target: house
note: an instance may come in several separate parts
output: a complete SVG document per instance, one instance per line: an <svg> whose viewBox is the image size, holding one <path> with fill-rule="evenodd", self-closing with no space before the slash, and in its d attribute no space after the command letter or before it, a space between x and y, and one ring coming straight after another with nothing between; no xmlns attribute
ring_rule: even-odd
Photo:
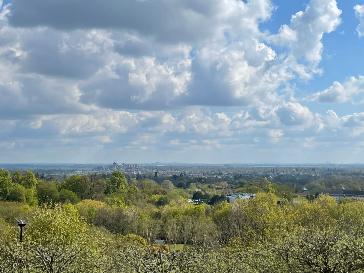
<svg viewBox="0 0 364 273"><path fill-rule="evenodd" d="M245 200L252 199L256 197L256 194L246 193L236 193L234 194L230 194L226 196L227 199L229 203L235 202L235 201L240 199L241 201L241 199Z"/></svg>

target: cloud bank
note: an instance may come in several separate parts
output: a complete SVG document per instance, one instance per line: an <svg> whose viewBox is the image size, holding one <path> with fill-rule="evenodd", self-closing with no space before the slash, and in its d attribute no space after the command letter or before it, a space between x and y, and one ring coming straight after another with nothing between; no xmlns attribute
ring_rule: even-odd
<svg viewBox="0 0 364 273"><path fill-rule="evenodd" d="M335 0L311 0L305 8L291 16L290 22L282 25L276 33L263 30L262 24L268 24L277 7L269 0L213 0L209 1L197 0L124 0L87 1L81 0L37 0L31 1L14 0L2 8L0 15L0 144L4 151L0 157L1 161L51 161L55 159L70 162L92 162L122 160L127 161L188 161L189 154L199 152L198 161L250 162L264 160L263 156L267 154L266 161L274 160L279 151L291 155L292 144L305 152L319 143L331 143L329 135L335 133L339 139L358 138L361 134L361 113L338 116L333 110L318 113L306 105L307 101L292 91L296 81L308 81L321 73L320 63L324 52L324 37L335 31L341 23L341 12ZM310 101L337 103L348 102L362 91L363 78L352 77L343 83L336 82L325 90L310 97ZM255 150L258 156L250 158L246 156ZM355 9L358 17L361 9L357 5ZM214 152L225 156L214 156Z"/></svg>

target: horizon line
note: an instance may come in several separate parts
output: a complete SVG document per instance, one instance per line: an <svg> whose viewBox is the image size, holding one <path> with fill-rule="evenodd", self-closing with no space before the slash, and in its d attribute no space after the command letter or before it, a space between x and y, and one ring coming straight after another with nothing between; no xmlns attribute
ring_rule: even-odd
<svg viewBox="0 0 364 273"><path fill-rule="evenodd" d="M153 162L120 162L114 161L112 162L0 162L0 166L3 165L112 165L115 163L119 164L142 165L278 165L276 166L283 165L364 165L364 162L356 163L347 163L325 162L304 162L306 163L298 162L294 162L290 163L286 162L280 162L276 163L270 162L262 162L264 163L256 162L245 163L233 162L221 162L217 163L195 162L157 162L159 161Z"/></svg>

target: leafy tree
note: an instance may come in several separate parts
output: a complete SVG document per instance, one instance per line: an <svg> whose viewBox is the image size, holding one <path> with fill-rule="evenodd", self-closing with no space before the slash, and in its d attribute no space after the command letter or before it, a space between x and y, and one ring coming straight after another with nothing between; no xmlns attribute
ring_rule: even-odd
<svg viewBox="0 0 364 273"><path fill-rule="evenodd" d="M100 201L92 200L83 200L77 204L76 207L79 212L80 216L84 218L88 223L94 223L96 215L97 215L99 209L107 207L106 206L106 204Z"/></svg>
<svg viewBox="0 0 364 273"><path fill-rule="evenodd" d="M97 237L89 229L86 223L80 219L76 209L70 205L66 207L57 207L54 209L40 208L35 210L29 221L24 244L27 254L31 261L33 272L42 272L53 273L60 272L65 273L88 272L99 272L97 264L98 258L98 252Z"/></svg>
<svg viewBox="0 0 364 273"><path fill-rule="evenodd" d="M17 171L13 173L11 177L13 183L20 184L22 184L22 176L21 172Z"/></svg>
<svg viewBox="0 0 364 273"><path fill-rule="evenodd" d="M214 195L209 201L208 203L211 205L215 205L222 202L226 201L226 197L222 195Z"/></svg>
<svg viewBox="0 0 364 273"><path fill-rule="evenodd" d="M11 177L8 171L0 169L0 199L2 200L6 200L10 192L12 186L12 182Z"/></svg>
<svg viewBox="0 0 364 273"><path fill-rule="evenodd" d="M194 193L192 197L193 200L204 200L206 201L210 199L210 196L208 194L204 193L201 191L198 191L194 192Z"/></svg>
<svg viewBox="0 0 364 273"><path fill-rule="evenodd" d="M75 175L66 179L62 186L62 188L73 192L77 194L78 197L82 199L86 199L89 197L90 193L90 185L89 181L86 176Z"/></svg>
<svg viewBox="0 0 364 273"><path fill-rule="evenodd" d="M175 187L173 183L169 180L164 180L161 184L161 186L164 190L169 191L173 190Z"/></svg>
<svg viewBox="0 0 364 273"><path fill-rule="evenodd" d="M34 206L32 205L37 205L38 201L37 198L37 194L36 189L32 188L26 188L25 191L25 197L27 204L31 205Z"/></svg>
<svg viewBox="0 0 364 273"><path fill-rule="evenodd" d="M6 223L0 218L0 272L5 273L32 273L32 267L30 258L25 249L23 244L18 241L18 234L16 229L10 225Z"/></svg>
<svg viewBox="0 0 364 273"><path fill-rule="evenodd" d="M54 182L45 182L41 181L37 186L37 195L39 203L40 204L54 204L59 201L60 193L59 195L58 185Z"/></svg>
<svg viewBox="0 0 364 273"><path fill-rule="evenodd" d="M119 208L125 207L125 199L124 194L115 192L107 196L107 198L105 200L107 204L113 207L121 207Z"/></svg>
<svg viewBox="0 0 364 273"><path fill-rule="evenodd" d="M162 189L160 185L153 180L149 179L144 179L140 181L138 181L137 186L143 194L147 195L160 194L164 194L165 192L166 191Z"/></svg>
<svg viewBox="0 0 364 273"><path fill-rule="evenodd" d="M112 173L111 177L107 180L106 189L106 193L109 194L120 192L125 192L128 186L126 177L125 177L124 173L123 173L119 171L116 171Z"/></svg>
<svg viewBox="0 0 364 273"><path fill-rule="evenodd" d="M135 234L137 233L138 221L140 217L139 213L135 210L130 208L120 208L102 207L96 211L95 218L93 224L97 226L105 228L113 233L125 235L133 233Z"/></svg>
<svg viewBox="0 0 364 273"><path fill-rule="evenodd" d="M35 189L38 183L38 181L33 172L29 171L27 171L21 176L20 183L23 186L28 189Z"/></svg>
<svg viewBox="0 0 364 273"><path fill-rule="evenodd" d="M339 273L340 272L361 272L364 268L364 239L352 237L337 230L333 229L327 229L325 230L304 230L295 235L289 236L283 243L278 245L278 252L285 263L290 272L306 273L311 272Z"/></svg>
<svg viewBox="0 0 364 273"><path fill-rule="evenodd" d="M26 202L26 190L22 185L18 184L14 184L11 188L7 199L10 201L19 202L23 203Z"/></svg>
<svg viewBox="0 0 364 273"><path fill-rule="evenodd" d="M62 203L68 203L75 204L79 202L80 200L80 199L76 193L72 191L65 189L61 189L59 193L59 201Z"/></svg>
<svg viewBox="0 0 364 273"><path fill-rule="evenodd" d="M164 195L160 196L157 199L155 204L158 206L164 206L168 204L169 202L168 197Z"/></svg>
<svg viewBox="0 0 364 273"><path fill-rule="evenodd" d="M91 199L101 200L105 197L105 193L107 185L106 181L103 179L99 179L93 176L91 176L90 186L90 190L89 197Z"/></svg>

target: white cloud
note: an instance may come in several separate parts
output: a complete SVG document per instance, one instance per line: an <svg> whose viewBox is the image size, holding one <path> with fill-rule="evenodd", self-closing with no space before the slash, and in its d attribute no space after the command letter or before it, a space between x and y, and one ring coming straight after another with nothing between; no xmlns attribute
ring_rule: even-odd
<svg viewBox="0 0 364 273"><path fill-rule="evenodd" d="M16 0L2 13L0 43L7 45L0 61L4 64L13 64L10 81L18 86L18 98L14 98L15 91L0 90L4 102L15 99L24 102L17 108L4 107L6 113L31 114L58 114L71 111L82 112L98 108L122 110L130 109L145 110L162 110L180 108L193 105L218 106L256 106L280 104L279 90L297 75L307 80L312 73L312 69L298 63L289 56L275 52L266 42L267 34L260 31L259 26L261 22L270 18L273 9L270 0L237 1L233 0L194 1L164 0L123 3L112 0L103 3L103 10L110 10L110 14L102 20L103 12L91 19L91 13L99 11L97 2L89 3L89 12L85 12L81 1L63 1L58 5L48 1L36 0L38 5ZM325 26L315 27L312 34L321 46L322 33L332 31L338 23L339 12L335 1L322 11L324 6L312 0L306 11L295 15L292 20L292 29L286 26L286 30L297 38L291 38L301 45L303 26L323 21ZM25 79L46 87L47 91L25 91ZM154 25L137 22L131 18L132 13L147 22L152 20ZM50 102L48 98L57 97L58 91L64 89L64 98ZM62 13L69 13L72 4L71 11L79 16L63 17ZM45 106L31 109L35 104L29 103L31 94L31 100ZM209 28L200 33L205 21L209 23ZM167 36L182 37L179 41L170 40ZM166 18L159 15L167 10L171 13ZM154 12L147 12L144 17L139 16L151 8ZM119 19L124 12L129 19ZM319 12L312 22L306 21ZM328 12L329 18L323 17L322 12ZM199 27L189 25L198 23Z"/></svg>
<svg viewBox="0 0 364 273"><path fill-rule="evenodd" d="M10 21L13 25L24 27L47 26L63 30L96 28L107 29L116 29L139 33L144 36L150 36L160 41L173 43L182 42L199 41L212 36L221 34L228 29L236 25L245 27L255 31L256 21L268 19L272 10L272 6L269 0L244 1L224 0L212 0L207 2L203 0L166 0L144 1L126 0L122 1L116 0L95 1L73 0L65 0L57 3L46 0L35 0L30 3L29 1L13 0Z"/></svg>
<svg viewBox="0 0 364 273"><path fill-rule="evenodd" d="M263 43L259 43L254 39L247 38L246 43L233 43L224 48L209 45L204 47L197 51L191 65L192 75L192 80L189 86L187 98L184 98L184 103L204 105L245 105L259 101L270 101L275 99L277 89L286 78L284 77L274 77L281 71L277 71L277 63L275 62L276 54L272 49Z"/></svg>
<svg viewBox="0 0 364 273"><path fill-rule="evenodd" d="M115 57L114 62L109 66L94 77L88 81L84 82L81 86L83 93L81 100L86 103L94 103L102 107L109 108L119 108L154 109L167 108L171 105L175 105L177 99L182 96L187 92L187 87L191 76L188 70L189 60L182 60L176 65L168 63L159 63L156 58L146 57L136 59L130 58Z"/></svg>
<svg viewBox="0 0 364 273"><path fill-rule="evenodd" d="M113 142L111 137L106 135L104 136L100 136L96 138L100 141L100 142L104 144L108 144Z"/></svg>
<svg viewBox="0 0 364 273"><path fill-rule="evenodd" d="M138 150L151 152L154 148L158 157L167 150L173 152L214 150L229 151L225 158L239 153L234 148L250 151L269 149L270 146L283 147L291 142L303 147L326 138L330 132L342 133L342 138L349 138L362 127L355 116L340 117L333 110L321 115L305 105L293 93L284 90L294 88L297 78L308 80L321 71L319 65L323 48L322 35L334 31L340 22L340 12L334 0L311 0L307 8L293 16L289 25L282 26L278 35L273 35L261 30L261 23L270 19L274 9L270 0L250 0L246 1L226 0L157 0L153 1L117 0L94 1L76 0L53 1L45 0L24 1L14 0L0 15L0 140L19 151L18 156L22 159L20 149L29 155L37 151L37 158L48 158L46 149L80 160L93 153L98 157L103 150L107 160L113 155L134 156ZM347 90L359 90L362 77L357 77L342 83L337 83L317 95L317 100L350 101L351 97L361 92ZM349 136L342 132L351 124ZM6 155L0 155L3 161Z"/></svg>
<svg viewBox="0 0 364 273"><path fill-rule="evenodd" d="M360 38L364 36L364 5L356 5L354 8L356 16L359 20L359 24L356 30Z"/></svg>
<svg viewBox="0 0 364 273"><path fill-rule="evenodd" d="M201 152L213 149L218 149L224 152L235 147L231 152L235 153L240 149L255 149L257 154L262 149L270 149L274 146L284 149L294 146L296 150L334 144L341 141L351 141L352 145L359 141L364 132L364 113L358 113L339 117L333 110L324 115L313 114L305 107L295 102L283 103L280 108L270 111L263 110L254 114L254 110L228 113L218 112L212 112L205 108L194 108L181 112L172 114L166 111L141 111L135 112L103 110L93 114L79 114L44 116L26 121L21 119L10 122L1 122L2 129L0 135L3 145L9 145L12 150L33 151L40 148L38 142L42 142L44 147L53 151L60 149L64 151L58 157L64 159L63 155L74 156L69 161L78 157L71 150L81 151L85 149L82 160L93 154L98 155L103 151L109 151L105 159L115 156L119 153L124 159L126 151L154 153L152 151L170 151L170 156L187 151L191 153L195 148ZM282 111L287 111L286 115L282 115Z"/></svg>
<svg viewBox="0 0 364 273"><path fill-rule="evenodd" d="M360 113L356 113L342 117L342 121L344 126L349 127L355 128L356 127L364 127L364 112Z"/></svg>
<svg viewBox="0 0 364 273"><path fill-rule="evenodd" d="M302 58L311 63L316 64L320 62L323 49L322 39L324 34L329 33L335 30L341 21L340 17L341 11L337 6L336 0L310 0L310 1L307 7L304 11L300 11L293 15L291 19L290 25L283 25L280 29L279 34L271 38L274 43L288 47L297 60Z"/></svg>
<svg viewBox="0 0 364 273"><path fill-rule="evenodd" d="M351 77L342 83L335 81L331 86L324 90L320 92L318 92L311 96L311 100L326 103L337 103L354 102L354 98L358 99L358 95L364 94L364 76L360 76L356 77ZM357 102L361 100L356 100Z"/></svg>
<svg viewBox="0 0 364 273"><path fill-rule="evenodd" d="M47 78L35 75L19 75L18 77L5 79L2 82L0 79L0 118L25 117L30 115L47 114L54 114L61 113L63 114L79 112L86 112L93 108L79 103L79 98L80 94L78 88L74 84L67 82L60 82L51 78Z"/></svg>
<svg viewBox="0 0 364 273"><path fill-rule="evenodd" d="M277 108L276 113L280 121L283 125L290 126L313 126L316 121L316 118L314 114L306 107L297 102L288 102L283 104Z"/></svg>
<svg viewBox="0 0 364 273"><path fill-rule="evenodd" d="M271 129L273 130L269 130L268 133L269 137L270 137L272 142L275 143L279 142L284 135L284 132L282 130L278 129Z"/></svg>
<svg viewBox="0 0 364 273"><path fill-rule="evenodd" d="M281 64L272 48L262 41L263 34L259 29L260 22L269 18L273 9L270 0L241 1L229 0L220 1L214 0L208 3L204 1L132 1L128 4L110 0L103 3L103 9L112 11L105 20L101 20L102 15L89 17L92 12L99 12L99 5L96 1L89 4L89 12L85 13L82 1L63 1L58 5L48 1L38 0L39 9L33 10L37 3L29 5L22 1L15 1L2 13L0 42L7 45L5 52L1 55L3 64L8 63L14 65L11 74L12 81L19 84L19 91L26 101L29 93L22 90L23 79L35 79L40 82L51 82L58 87L50 90L62 89L78 93L69 100L55 100L53 104L59 103L63 106L52 105L55 114L66 108L94 106L101 108L123 109L160 110L193 105L245 105L259 102L276 100L276 89L288 79L293 78L286 63ZM120 19L123 12L129 16L137 15L147 22L154 21L153 25L136 22L131 19ZM38 109L29 109L32 105L27 103L15 111L36 114ZM70 10L79 16L61 17L64 12L68 14ZM36 99L40 105L43 96L33 94L32 99ZM181 37L181 41L172 41L167 37ZM171 12L166 18L160 15L167 10ZM39 109L40 115L51 111ZM10 92L3 91L0 98ZM206 20L208 28L202 28ZM111 20L116 11L118 16ZM72 9L66 8L72 4Z"/></svg>

